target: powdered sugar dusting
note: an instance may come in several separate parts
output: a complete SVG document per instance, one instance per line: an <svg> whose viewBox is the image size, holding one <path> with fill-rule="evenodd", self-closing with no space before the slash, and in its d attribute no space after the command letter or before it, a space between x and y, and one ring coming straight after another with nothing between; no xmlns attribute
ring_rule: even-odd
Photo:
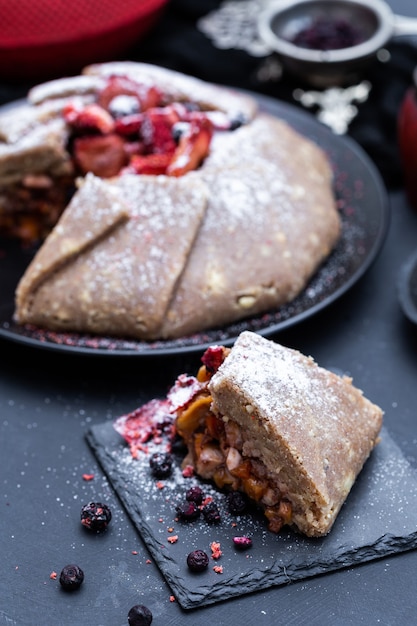
<svg viewBox="0 0 417 626"><path fill-rule="evenodd" d="M83 72L89 75L103 76L122 75L131 77L141 83L152 86L156 84L174 100L190 100L199 103L203 108L212 109L219 109L226 112L232 118L240 116L250 120L255 114L257 107L256 100L251 97L230 89L209 84L199 79L165 68L137 62L115 62L98 64L87 67Z"/></svg>
<svg viewBox="0 0 417 626"><path fill-rule="evenodd" d="M235 420L245 431L249 430L253 447L272 472L280 473L284 459L291 459L291 474L298 471L306 475L311 491L319 492L323 502L335 512L344 500L363 464L372 450L382 423L382 410L364 397L361 391L353 386L348 378L340 377L318 366L313 360L294 350L287 348L253 333L244 332L237 339L229 355L222 364L209 383L215 409L222 414Z"/></svg>
<svg viewBox="0 0 417 626"><path fill-rule="evenodd" d="M206 207L207 191L203 183L182 178L126 176L119 177L113 185L92 176L87 177L78 195L74 196L56 231L40 250L39 255L50 258L50 248L58 242L58 255L66 255L65 245L72 254L71 261L50 276L38 289L25 320L42 325L44 315L51 316L45 318L45 325L55 324L57 328L65 328L66 320L71 320L72 327L100 332L112 332L116 327L119 334L136 337L157 334L178 276L181 271ZM73 255L75 242L85 239L89 244L88 250L84 247L77 256ZM109 233L105 233L107 221L109 226L118 225ZM90 237L88 228L95 230L94 237ZM60 295L55 298L50 296L52 292ZM122 224L119 219L126 217Z"/></svg>
<svg viewBox="0 0 417 626"><path fill-rule="evenodd" d="M277 535L266 530L264 521L255 511L239 516L233 516L228 512L224 494L196 477L184 478L180 465L184 452L176 451L173 475L161 481L152 478L149 467L149 453L133 459L125 442L121 441L110 423L92 427L88 435L88 440L168 583L183 608L193 608L259 590L362 563L374 559L417 547L417 481L415 473L409 466L387 432L383 429L381 441L359 478L341 511L330 534L320 539L309 539L285 529ZM209 524L202 518L188 523L178 521L175 506L183 501L187 488L199 484L207 497L214 499L220 509L221 521L217 524ZM210 556L213 542L219 543L222 554L217 561L210 558L210 565L205 572L196 576L189 573L185 560L191 550L202 549ZM234 536L249 536L253 544L249 551L241 552L236 549L233 542ZM212 567L217 565L222 567L222 574L215 572ZM152 444L148 453L155 449Z"/></svg>
<svg viewBox="0 0 417 626"><path fill-rule="evenodd" d="M262 314L256 315L249 314L246 319L199 333L194 333L170 340L146 341L115 338L104 334L94 335L63 332L43 331L32 326L18 326L11 321L12 305L5 311L6 315L0 322L0 332L6 337L52 349L77 351L88 353L138 355L161 354L200 350L213 343L232 344L241 331L250 330L266 335L279 331L300 322L321 310L350 288L372 263L382 243L386 230L388 215L385 197L371 166L363 155L341 138L336 138L311 118L289 106L275 101L270 103L266 102L269 111L287 120L302 133L313 138L317 144L325 147L333 166L334 186L342 222L342 235L335 250L321 267L303 292L291 302ZM16 258L16 263L9 264L9 272L16 265L16 283L27 256L9 249L8 254ZM13 302L13 293L5 300ZM245 151L251 147L245 145Z"/></svg>

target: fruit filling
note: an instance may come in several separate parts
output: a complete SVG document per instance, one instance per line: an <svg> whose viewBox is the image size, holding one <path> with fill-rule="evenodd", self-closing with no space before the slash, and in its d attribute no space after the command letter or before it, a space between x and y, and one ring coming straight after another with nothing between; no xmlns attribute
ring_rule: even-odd
<svg viewBox="0 0 417 626"><path fill-rule="evenodd" d="M251 453L251 442L245 438L245 434L237 423L225 417L221 418L213 414L211 410L212 399L206 384L229 353L229 348L215 347L207 350L203 356L203 363L198 372L196 380L201 384L197 391L195 384L189 401L184 403L177 411L176 430L183 439L189 451L183 462L184 466L192 463L198 475L205 479L214 481L218 488L243 492L262 509L268 521L268 528L273 532L279 532L284 525L291 523L292 515L291 503L286 496L285 486L276 484L263 463Z"/></svg>
<svg viewBox="0 0 417 626"><path fill-rule="evenodd" d="M91 172L103 178L107 178L125 173L157 175L179 176L198 168L208 154L214 130L233 130L237 125L219 111L204 111L194 102L170 102L165 95L154 86L149 87L126 77L112 76L107 81L106 85L97 95L96 103L82 104L70 100L62 113L70 129L69 149L79 174Z"/></svg>
<svg viewBox="0 0 417 626"><path fill-rule="evenodd" d="M189 101L175 102L155 86L146 85L125 76L110 76L101 90L97 94L94 102L85 103L78 96L67 101L62 112L68 135L66 147L70 159L64 176L49 172L28 176L12 185L0 189L0 233L30 243L45 239L67 205L76 189L74 182L76 178L90 172L101 178L110 178L128 173L133 174L181 176L200 167L209 152L214 131L232 131L245 123L245 119L231 119L220 110L205 110L196 103Z"/></svg>

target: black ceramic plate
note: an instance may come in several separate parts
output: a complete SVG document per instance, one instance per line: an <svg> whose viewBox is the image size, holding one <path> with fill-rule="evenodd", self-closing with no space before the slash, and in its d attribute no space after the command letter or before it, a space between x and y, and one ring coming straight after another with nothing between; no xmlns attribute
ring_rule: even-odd
<svg viewBox="0 0 417 626"><path fill-rule="evenodd" d="M386 191L376 167L359 146L348 138L335 135L311 115L291 105L262 96L254 96L259 100L260 108L288 121L296 129L313 140L326 151L334 169L335 187L342 220L342 236L335 250L315 275L308 286L293 302L276 310L218 329L175 340L148 342L64 333L41 332L28 328L22 328L13 323L14 288L34 253L9 242L0 242L0 336L22 343L44 348L82 353L116 355L159 355L195 351L201 352L209 345L215 343L231 345L242 330L249 330L267 336L301 322L331 304L359 280L374 261L384 241L389 220L389 209Z"/></svg>

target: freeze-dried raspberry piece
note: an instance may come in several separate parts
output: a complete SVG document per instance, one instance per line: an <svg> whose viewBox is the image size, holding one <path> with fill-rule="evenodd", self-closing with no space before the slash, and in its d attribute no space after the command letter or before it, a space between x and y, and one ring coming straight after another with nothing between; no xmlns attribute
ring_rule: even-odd
<svg viewBox="0 0 417 626"><path fill-rule="evenodd" d="M210 373L215 373L223 362L225 358L226 352L224 346L210 346L204 353L201 359L202 362Z"/></svg>

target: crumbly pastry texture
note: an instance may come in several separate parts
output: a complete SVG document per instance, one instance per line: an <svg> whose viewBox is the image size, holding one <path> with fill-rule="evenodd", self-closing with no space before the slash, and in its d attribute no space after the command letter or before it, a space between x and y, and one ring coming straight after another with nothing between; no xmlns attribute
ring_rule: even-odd
<svg viewBox="0 0 417 626"><path fill-rule="evenodd" d="M211 409L218 418L228 425L229 432L237 432L230 425L235 425L240 433L240 455L251 459L259 477L264 476L291 506L291 523L300 531L309 536L323 536L329 532L359 473L377 442L384 412L364 396L361 390L355 387L349 377L337 375L317 365L313 359L293 349L285 347L246 330L238 338L229 354L208 383L212 399Z"/></svg>
<svg viewBox="0 0 417 626"><path fill-rule="evenodd" d="M21 113L11 111L0 117L0 226L15 222L17 234L27 235L28 198L38 198L35 208L45 221L41 234L53 228L17 288L15 318L19 324L29 323L54 330L89 332L147 340L177 338L238 320L284 305L296 297L334 248L340 236L341 225L332 186L332 170L325 154L315 143L296 132L287 123L259 110L253 97L159 67L134 62L117 62L88 66L80 76L55 80L33 88ZM214 131L208 155L196 167L181 176L122 173L104 177L93 174L78 177L68 147L73 140L62 116L69 104L75 108L92 106L110 78L135 80L145 90L156 86L170 103L195 104L200 111L239 123L234 127ZM97 228L89 228L104 213L115 221ZM79 243L72 241L70 254L67 243L77 235ZM70 203L64 201L70 192L74 194ZM91 234L86 242L82 232Z"/></svg>
<svg viewBox="0 0 417 626"><path fill-rule="evenodd" d="M157 336L177 280L194 239L207 201L206 188L197 181L194 185L186 178L126 176L111 184L89 174L44 245L39 251L18 285L16 296L16 319L59 330L67 329L108 334L115 332L127 336Z"/></svg>

